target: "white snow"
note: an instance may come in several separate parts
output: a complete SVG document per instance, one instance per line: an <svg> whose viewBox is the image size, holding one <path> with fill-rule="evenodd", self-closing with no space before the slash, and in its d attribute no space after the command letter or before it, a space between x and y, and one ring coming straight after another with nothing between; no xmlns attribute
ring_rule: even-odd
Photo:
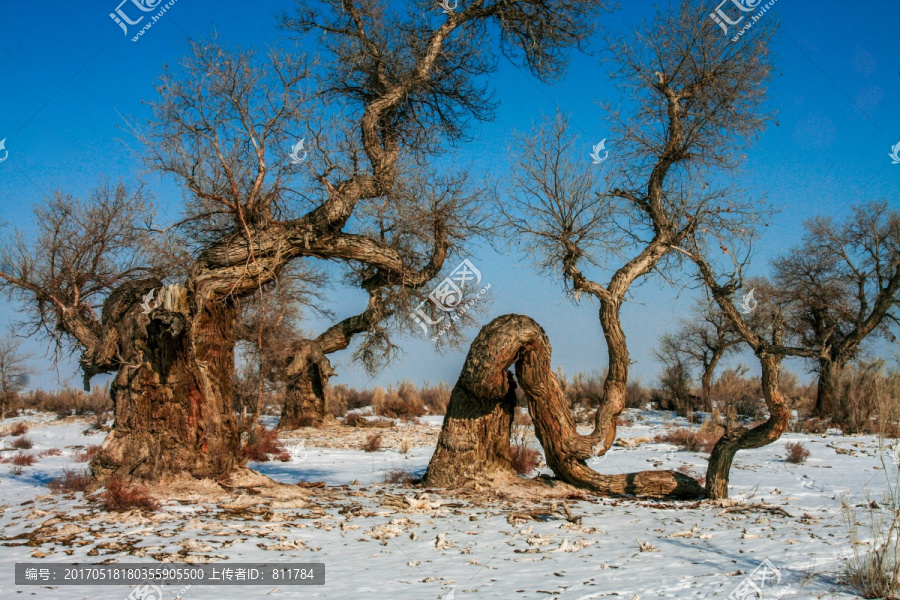
<svg viewBox="0 0 900 600"><path fill-rule="evenodd" d="M253 463L249 466L281 482L325 481L330 491L322 497L311 491L309 507L280 502L268 506L248 495L235 504L251 507L250 513L228 512L216 504L192 505L170 502L154 515L111 516L77 496L49 496L45 483L66 468L84 468L73 456L79 448L101 443L105 433L86 433L86 420L57 421L51 416L32 415L3 422L4 430L19 419L28 422L33 455L55 446L63 455L43 457L14 476L11 464L0 464L0 559L0 595L5 598L124 600L132 590L126 586L14 586L14 562L156 562L153 556L176 555L192 560L250 562L325 562L325 586L195 586L184 592L184 599L242 600L256 598L470 599L555 598L573 600L613 597L644 600L660 598L726 598L765 558L780 571L781 583L771 590L787 598L857 598L835 582L841 556L850 550L850 538L841 516L841 497L853 504L867 503L867 492L879 501L886 479L875 437L789 434L770 446L739 452L731 472L732 499L750 504L765 503L783 508L791 517L759 511L725 513L725 507L707 501L692 509L689 503L661 503L630 499L569 500L568 507L582 522L570 523L560 514L544 521L508 522L509 505L471 502L418 489L379 483L388 469L423 472L434 448L415 447L406 455L390 449L376 452L310 447L301 461ZM588 463L601 472L625 472L686 465L705 473L706 454L679 451L672 445L649 442L633 448L617 447L605 458ZM620 428L620 438L653 437L676 419L666 413L629 411L635 426ZM784 462L784 444L802 440L812 457L802 466ZM38 545L25 545L40 525L58 534ZM3 458L13 455L9 436L1 438ZM167 585L162 598L174 598L180 588ZM360 484L332 489L357 480Z"/></svg>

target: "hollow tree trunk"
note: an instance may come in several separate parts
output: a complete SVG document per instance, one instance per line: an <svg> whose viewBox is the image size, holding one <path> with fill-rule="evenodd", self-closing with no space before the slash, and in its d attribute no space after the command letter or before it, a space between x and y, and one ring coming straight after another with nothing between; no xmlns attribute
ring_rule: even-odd
<svg viewBox="0 0 900 600"><path fill-rule="evenodd" d="M769 415L767 421L753 428L737 427L729 427L713 448L708 464L706 483L706 492L708 497L714 499L727 498L730 472L734 457L739 450L762 447L776 441L788 427L790 414L778 386L778 380L781 363L781 358L764 352L759 358L762 369L762 388Z"/></svg>
<svg viewBox="0 0 900 600"><path fill-rule="evenodd" d="M118 350L124 361L110 387L115 409L115 425L90 464L95 481L101 484L110 476L155 481L170 475L186 473L198 478L219 478L240 465L238 435L232 404L231 376L234 362L234 328L237 311L231 300L209 300L196 307L189 300L190 292L179 286L165 288L157 307L146 315L139 307L139 296L149 289L146 284L117 291L104 306L104 312L116 317Z"/></svg>
<svg viewBox="0 0 900 600"><path fill-rule="evenodd" d="M297 346L286 371L287 379L284 403L278 425L280 429L295 429L302 426L312 426L322 422L326 415L325 390L328 380L334 373L329 361L322 351L319 343L313 340L305 340Z"/></svg>
<svg viewBox="0 0 900 600"><path fill-rule="evenodd" d="M497 472L512 472L509 463L509 425L514 404L514 384L509 380L507 369L515 362L517 378L525 393L537 436L545 451L547 463L557 476L573 485L609 495L631 495L678 498L703 497L703 488L692 478L673 471L648 471L628 474L604 475L591 470L585 463L603 445L594 435L584 436L577 434L574 420L567 407L561 387L550 365L551 349L545 333L536 322L524 315L505 315L495 319L483 328L471 346L458 381L453 390L436 450L425 476L426 485L441 487L461 485L472 479L485 478Z"/></svg>

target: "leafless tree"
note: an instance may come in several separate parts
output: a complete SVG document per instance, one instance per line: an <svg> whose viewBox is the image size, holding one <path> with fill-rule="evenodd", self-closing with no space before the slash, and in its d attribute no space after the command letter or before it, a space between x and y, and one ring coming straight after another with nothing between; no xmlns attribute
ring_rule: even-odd
<svg viewBox="0 0 900 600"><path fill-rule="evenodd" d="M654 354L672 374L679 373L689 374L693 369L699 370L702 395L702 410L710 412L713 407L711 392L712 381L719 362L730 353L736 350L741 339L717 305L705 297L691 310L691 316L685 319L679 319L679 327L676 332L664 334L660 339ZM690 400L685 397L682 401Z"/></svg>
<svg viewBox="0 0 900 600"><path fill-rule="evenodd" d="M602 402L595 415L594 431L569 447L579 461L608 451L616 437L616 419L625 406L629 357L620 311L631 286L653 271L665 273L679 262L682 255L671 251L699 231L724 238L739 233L755 220L759 208L750 201L740 201L712 181L739 165L742 149L758 135L769 116L763 107L770 70L768 44L772 32L765 25L734 44L723 43L720 31L707 19L698 18L705 10L696 2L682 1L628 38L610 39L609 52L617 66L611 74L635 110L628 116L611 110L610 158L600 166L589 163L589 145L580 143L570 134L566 117L559 115L542 123L533 133L521 137L512 154L520 159L501 210L512 239L521 243L539 266L559 277L576 302L585 294L600 302L600 320L607 346L609 369ZM565 478L578 486L595 487L585 471L570 470ZM607 278L602 284L594 271Z"/></svg>
<svg viewBox="0 0 900 600"><path fill-rule="evenodd" d="M0 338L0 419L5 419L18 393L22 391L28 383L28 379L34 372L33 367L29 364L30 356L21 351L21 339L15 336L9 329Z"/></svg>
<svg viewBox="0 0 900 600"><path fill-rule="evenodd" d="M437 243L423 267L408 264L402 251L376 238L346 229L359 206L393 195L404 186L403 165L426 165L442 150L465 135L469 119L487 118L493 105L482 77L493 69L497 49L543 78L560 74L569 48L580 43L590 32L599 1L479 0L446 16L433 6L429 17L370 1L343 0L299 5L294 15L283 18L283 26L302 35L320 35L331 59L324 65L308 63L304 58L272 49L264 60L250 52L230 52L216 42L196 43L178 73L163 76L147 128L134 125L136 134L147 143L150 167L175 179L185 191L184 217L173 225L187 238L192 257L183 275L160 290L160 279L147 278L149 258L118 266L102 227L89 226L90 247L110 271L102 278L90 262L74 264L62 280L41 274L55 269L69 245L59 243L36 264L30 257L41 250L32 240L14 239L6 246L18 260L4 262L3 277L48 330L81 349L85 377L104 372L116 373L111 389L116 409L115 426L90 465L98 483L111 475L154 480L173 473L220 479L242 465L232 398L235 339L243 299L267 285L295 259L310 257L360 264L373 289L419 286L437 276L447 249ZM289 162L286 152L303 133L314 143L308 161ZM135 252L124 236L115 247ZM80 279L94 284L87 299ZM79 225L63 218L64 225L77 233Z"/></svg>
<svg viewBox="0 0 900 600"><path fill-rule="evenodd" d="M864 341L873 337L896 339L892 332L900 323L900 213L883 201L854 206L851 214L841 222L829 217L817 217L804 224L806 232L801 243L774 261L773 281L794 309L787 314L787 326L801 338L800 344L815 350L818 384L815 412L821 417L832 414L838 379L845 365L856 357Z"/></svg>

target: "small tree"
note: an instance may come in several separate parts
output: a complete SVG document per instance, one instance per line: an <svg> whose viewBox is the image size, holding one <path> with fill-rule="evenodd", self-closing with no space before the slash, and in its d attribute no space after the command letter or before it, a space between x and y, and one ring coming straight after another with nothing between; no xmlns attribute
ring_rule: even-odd
<svg viewBox="0 0 900 600"><path fill-rule="evenodd" d="M29 363L30 355L21 352L21 340L13 335L12 331L8 330L0 338L0 419L5 419L9 410L13 407L15 399L28 383L29 376L34 372Z"/></svg>
<svg viewBox="0 0 900 600"><path fill-rule="evenodd" d="M702 410L709 412L713 409L711 389L715 371L721 360L736 349L741 340L725 316L711 300L705 299L695 306L689 318L679 320L678 331L663 335L653 354L666 368L664 377L676 400L682 403L689 402L689 389L680 389L690 385L690 373L693 368L699 370L702 396Z"/></svg>

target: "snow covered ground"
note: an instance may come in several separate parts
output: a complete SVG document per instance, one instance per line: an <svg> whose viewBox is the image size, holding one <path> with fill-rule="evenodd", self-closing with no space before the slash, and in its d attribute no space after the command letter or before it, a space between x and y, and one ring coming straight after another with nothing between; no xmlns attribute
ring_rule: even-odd
<svg viewBox="0 0 900 600"><path fill-rule="evenodd" d="M14 586L14 562L155 562L159 561L322 562L327 566L325 586L195 586L182 593L186 600L267 598L464 599L555 598L573 600L614 597L644 600L660 598L727 598L765 559L768 572L756 570L755 581L765 580L766 598L856 598L835 581L841 557L850 551L851 538L841 516L842 497L853 506L881 498L886 476L875 437L787 434L774 445L738 453L730 480L733 503L671 503L595 498L580 493L565 501L569 518L559 501L532 502L473 494L452 497L405 486L380 483L390 469L423 472L434 446L413 447L406 455L391 447L372 453L323 442L320 432L293 432L286 444L293 449L291 462L252 463L251 467L282 483L325 481L325 487L300 490L296 500L267 500L241 489L223 501L196 504L169 500L157 514L107 513L81 495L49 495L45 484L65 468L83 468L75 456L78 449L101 442L105 434L86 432L87 421L71 418L63 422L50 415L5 420L3 429L22 419L30 425L31 454L59 447L61 456L46 456L14 475L12 464L0 464L0 560L0 597L123 600L133 591L129 586ZM688 466L703 474L707 455L680 451L668 444L649 442L630 448L616 446L608 456L590 466L608 473ZM667 413L630 411L635 425L619 429L621 438L652 437L677 420ZM800 440L811 451L811 459L799 466L783 461L785 443ZM426 419L410 439L435 439L440 417ZM539 520L517 519L517 510L544 508ZM181 587L164 586L162 599L175 598ZM1 438L3 458L13 455L8 436ZM741 505L771 505L784 510L743 509ZM897 466L887 459L888 471Z"/></svg>

